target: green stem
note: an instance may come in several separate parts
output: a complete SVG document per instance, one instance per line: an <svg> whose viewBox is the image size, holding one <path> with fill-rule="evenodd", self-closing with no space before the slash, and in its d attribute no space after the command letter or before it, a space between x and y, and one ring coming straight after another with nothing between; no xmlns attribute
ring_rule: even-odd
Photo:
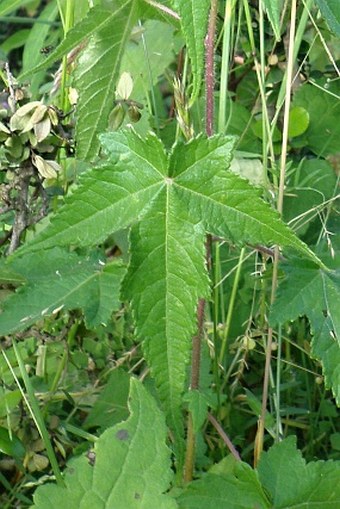
<svg viewBox="0 0 340 509"><path fill-rule="evenodd" d="M239 283L240 278L241 270L243 264L245 253L245 248L242 248L240 254L232 289L230 297L225 327L222 342L219 358L220 365L223 361L226 351L227 342L231 325L235 302Z"/></svg>
<svg viewBox="0 0 340 509"><path fill-rule="evenodd" d="M263 112L262 117L264 123L266 134L266 138L270 154L271 161L273 166L275 165L275 157L271 134L271 126L270 124L265 91L265 84L263 80L263 76L260 64L258 60L252 24L251 13L250 15L249 5L247 0L243 0L243 3L247 26L250 45L253 54L255 71L257 76L261 100L262 112ZM266 187L269 187L268 177L266 168L267 150L266 144L264 142L265 151L263 161L263 167L264 169L263 176ZM273 178L275 186L277 185L275 174L273 174Z"/></svg>
<svg viewBox="0 0 340 509"><path fill-rule="evenodd" d="M228 82L230 66L231 50L231 43L230 45L233 22L233 10L235 2L234 0L226 0L223 30L222 64L221 67L220 90L219 99L218 126L218 133L225 133L228 92Z"/></svg>
<svg viewBox="0 0 340 509"><path fill-rule="evenodd" d="M160 136L159 116L158 111L156 99L153 84L153 79L151 66L150 61L148 48L145 36L143 30L141 36L142 41L143 49L147 65L149 82L151 96L152 104L152 108L155 120L156 130L158 136ZM142 27L141 21L139 21L139 26Z"/></svg>
<svg viewBox="0 0 340 509"><path fill-rule="evenodd" d="M47 454L58 485L60 486L64 486L64 482L62 476L50 439L38 402L35 396L34 390L26 370L20 351L17 346L15 339L13 337L12 341L13 349L19 366L20 374L22 378L27 392L27 396L16 375L5 352L3 350L2 354L22 395L25 402L45 446Z"/></svg>
<svg viewBox="0 0 340 509"><path fill-rule="evenodd" d="M296 20L296 0L292 0L291 7L291 12L287 66L287 75L285 95L285 100L282 141L279 190L277 201L277 210L282 216L286 167L288 140L289 114L291 99L291 86L293 73L294 59L294 43ZM263 450L263 444L267 403L271 360L273 329L269 326L266 350L266 357L264 378L263 385L261 414L258 425L258 429L255 442L254 461L256 467ZM274 302L277 284L279 259L279 250L276 246L273 267L271 294L271 304Z"/></svg>

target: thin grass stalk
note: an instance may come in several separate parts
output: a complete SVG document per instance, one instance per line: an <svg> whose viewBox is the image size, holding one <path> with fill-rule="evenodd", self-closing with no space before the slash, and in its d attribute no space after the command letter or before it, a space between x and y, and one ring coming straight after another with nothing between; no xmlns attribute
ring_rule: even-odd
<svg viewBox="0 0 340 509"><path fill-rule="evenodd" d="M143 31L142 30L141 37L143 48L144 56L147 64L148 76L152 105L152 110L154 115L155 121L156 131L159 138L160 129L159 122L159 117L157 105L153 84L153 79L150 61L148 48L146 39ZM139 26L142 27L141 21L139 21Z"/></svg>
<svg viewBox="0 0 340 509"><path fill-rule="evenodd" d="M241 272L242 267L245 255L245 249L244 246L241 250L234 279L233 285L230 297L225 325L222 342L219 358L219 363L222 364L226 352L227 342L232 321L237 292L239 284Z"/></svg>
<svg viewBox="0 0 340 509"><path fill-rule="evenodd" d="M293 76L294 56L294 43L296 23L296 0L292 0L291 7L290 27L287 66L287 73L283 127L280 167L280 175L279 188L277 202L277 210L282 216L286 168L288 140L289 115L291 100L291 85ZM258 424L258 428L255 442L254 459L255 466L257 465L263 450L263 445L265 425L265 418L267 410L269 379L271 360L273 329L269 326L266 349L266 357L262 397L261 415ZM273 267L271 295L270 303L274 302L277 285L279 257L279 248L276 246Z"/></svg>
<svg viewBox="0 0 340 509"><path fill-rule="evenodd" d="M24 383L27 394L25 392L19 381L7 356L4 351L1 352L20 391L35 424L44 444L49 461L57 483L60 486L64 486L64 482L50 439L43 417L30 380L25 368L23 360L21 356L20 351L17 347L16 341L13 337L12 341L13 349L17 360L20 373Z"/></svg>
<svg viewBox="0 0 340 509"><path fill-rule="evenodd" d="M218 133L225 133L228 92L228 81L230 68L231 54L231 36L233 29L233 12L235 1L233 0L226 0L223 31L222 60L220 82L219 104L218 121Z"/></svg>
<svg viewBox="0 0 340 509"><path fill-rule="evenodd" d="M275 156L271 133L271 126L267 106L265 91L265 85L261 75L260 67L260 62L258 61L254 35L252 25L252 21L248 2L247 0L243 0L243 4L245 15L250 45L254 61L254 65L260 92L262 112L262 116L268 138L268 147L273 168L275 165ZM263 179L267 189L269 186L268 176L266 169L267 147L266 148L263 164ZM275 172L273 175L274 185L277 186Z"/></svg>

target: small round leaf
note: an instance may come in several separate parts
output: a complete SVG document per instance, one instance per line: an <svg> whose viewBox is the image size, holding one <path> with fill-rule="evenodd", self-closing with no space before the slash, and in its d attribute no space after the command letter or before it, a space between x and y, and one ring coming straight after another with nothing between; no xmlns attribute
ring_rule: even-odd
<svg viewBox="0 0 340 509"><path fill-rule="evenodd" d="M289 119L289 125L288 134L290 138L299 136L304 133L307 129L309 125L309 114L307 110L300 106L296 106L298 107L294 107L290 110Z"/></svg>

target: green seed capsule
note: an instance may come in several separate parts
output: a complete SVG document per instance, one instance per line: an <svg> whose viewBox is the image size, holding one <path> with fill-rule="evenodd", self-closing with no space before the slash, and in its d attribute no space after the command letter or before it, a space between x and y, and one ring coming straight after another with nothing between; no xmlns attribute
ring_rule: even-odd
<svg viewBox="0 0 340 509"><path fill-rule="evenodd" d="M109 128L114 131L118 130L119 128L122 124L125 117L125 110L122 104L120 103L114 107L109 116Z"/></svg>

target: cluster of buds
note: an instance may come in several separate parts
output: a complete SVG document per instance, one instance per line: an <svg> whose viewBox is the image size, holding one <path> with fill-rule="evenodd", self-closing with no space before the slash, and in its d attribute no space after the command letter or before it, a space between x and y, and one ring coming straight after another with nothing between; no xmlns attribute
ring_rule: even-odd
<svg viewBox="0 0 340 509"><path fill-rule="evenodd" d="M116 98L115 105L109 116L109 128L115 132L122 124L127 113L131 122L135 123L139 121L141 117L141 113L140 111L143 107L143 105L129 98L133 89L133 80L129 72L123 72L118 82L116 90Z"/></svg>
<svg viewBox="0 0 340 509"><path fill-rule="evenodd" d="M9 109L5 108L0 109L0 143L2 156L0 160L0 169L6 169L20 166L25 162L30 160L35 167L42 178L49 179L57 177L57 172L60 168L58 164L53 160L46 159L40 155L55 152L55 136L52 132L53 128L57 126L59 122L57 110L52 106L46 106L40 101L32 101L18 108L12 115Z"/></svg>

